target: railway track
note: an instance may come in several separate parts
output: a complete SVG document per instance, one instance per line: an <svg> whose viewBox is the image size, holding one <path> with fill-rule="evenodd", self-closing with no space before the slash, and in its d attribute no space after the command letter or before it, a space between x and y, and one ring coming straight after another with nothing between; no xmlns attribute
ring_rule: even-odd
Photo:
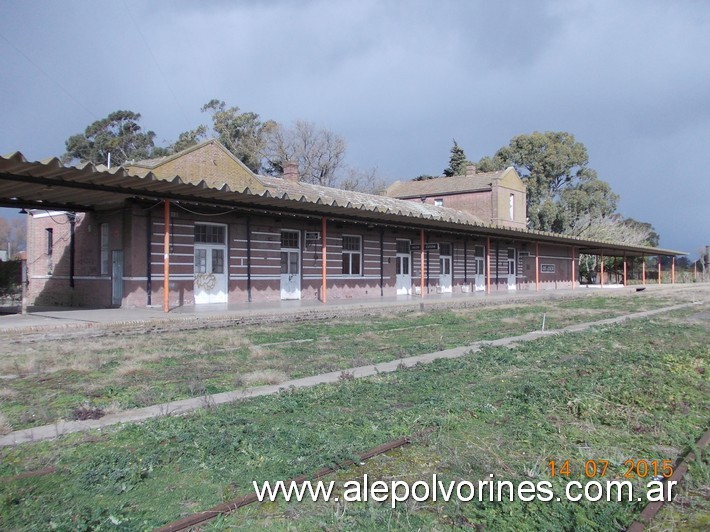
<svg viewBox="0 0 710 532"><path fill-rule="evenodd" d="M222 516L230 514L246 506L260 502L255 492L185 517L155 529L155 532L178 532L190 530ZM436 428L428 428L410 436L397 439L373 448L359 456L359 461L364 462L372 458L390 451L410 444L422 437L433 432ZM628 532L642 532L653 520L664 505L664 502L651 502L646 506L637 519L627 528ZM357 464L351 460L334 467L325 467L309 475L301 475L284 482L287 485L294 483L300 486L303 482L317 480ZM692 449L676 462L672 476L662 482L676 482L676 486L683 480L691 463L699 458ZM702 437L697 441L694 447L698 454L702 454L710 439L710 430L706 430Z"/></svg>

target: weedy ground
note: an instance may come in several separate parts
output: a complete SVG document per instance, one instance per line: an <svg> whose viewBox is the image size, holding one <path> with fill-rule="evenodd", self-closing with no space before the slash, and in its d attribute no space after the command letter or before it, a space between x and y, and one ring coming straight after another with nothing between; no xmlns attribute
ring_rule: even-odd
<svg viewBox="0 0 710 532"><path fill-rule="evenodd" d="M487 348L457 360L443 360L385 375L296 390L208 409L186 417L165 417L138 425L64 437L0 450L0 527L8 529L147 529L253 491L252 482L285 479L345 461L374 446L431 427L434 431L403 448L356 467L345 468L333 477L341 482L368 474L371 480L420 480L436 473L442 481L488 479L491 473L504 480L550 480L549 461L570 460L571 476L552 479L558 489L566 479L584 481L583 466L586 460L610 460L607 479L623 475L625 460L676 460L707 429L710 404L706 371L709 358L710 306L705 304L647 319L529 342L514 348ZM491 530L622 530L640 513L642 503L491 502L406 503L393 510L385 503L288 503L284 501L250 506L207 525L207 529L298 529L357 530L466 529L481 525ZM471 342L486 334L505 336L519 332L518 324L537 325L541 307L549 308L546 319L575 320L575 308L597 319L628 310L617 306L651 300L599 299L491 309L468 315L466 310L404 315L369 323L351 321L294 325L288 332L238 331L256 345L288 343L290 349L312 344L299 355L305 360L324 336L344 342L337 352L345 358L361 348L360 337L377 330L376 338L385 338L402 328L404 349L415 349L415 337L443 349L442 338L415 332L437 328L441 337L460 330L460 341ZM670 506L660 517L679 529L708 526L707 488L709 472L707 454L692 467L683 491L684 503ZM56 473L30 478L15 478L18 474L54 465ZM274 359L299 356L290 351L272 352ZM333 354L324 346L316 361ZM357 357L372 356L364 347ZM315 361L309 371L319 372Z"/></svg>
<svg viewBox="0 0 710 532"><path fill-rule="evenodd" d="M571 300L424 312L404 311L388 316L281 324L277 326L243 325L214 329L72 340L64 338L29 343L16 341L10 336L0 343L0 409L6 418L5 425L15 430L52 423L61 419L78 419L176 400L233 390L248 386L279 383L286 380L401 358L528 332L541 329L544 315L546 330L668 305L676 302L673 295L646 296L619 297L597 296Z"/></svg>

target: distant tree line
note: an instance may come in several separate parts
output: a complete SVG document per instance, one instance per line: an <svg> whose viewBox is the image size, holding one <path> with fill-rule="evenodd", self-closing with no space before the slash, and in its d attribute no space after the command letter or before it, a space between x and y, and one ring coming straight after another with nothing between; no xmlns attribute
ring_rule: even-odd
<svg viewBox="0 0 710 532"><path fill-rule="evenodd" d="M144 131L140 125L141 115L132 111L120 110L90 124L83 133L72 135L65 141L66 151L62 158L65 163L85 162L107 165L110 161L112 165L121 165L129 161L141 160L171 155L213 136L218 140L253 172L281 176L285 162L298 162L300 179L313 184L374 192L383 190L385 186L376 169L362 170L347 166L344 161L348 144L343 137L329 130L305 121L297 121L289 127L272 120L263 121L256 112L243 112L236 106L229 107L224 101L212 99L200 109L209 116L209 123L199 125L194 129L180 133L177 139L166 147L156 146L154 131Z"/></svg>
<svg viewBox="0 0 710 532"><path fill-rule="evenodd" d="M610 185L598 177L597 172L591 168L586 147L567 132L535 132L514 137L507 146L503 146L491 156L485 156L476 163L469 162L463 150L454 139L448 167L444 169L443 176L464 175L468 166L474 164L476 172L491 172L514 167L526 185L528 228L596 240L604 240L633 245L658 246L660 237L651 224L624 217L617 212L619 196L613 192ZM429 179L433 176L421 176L415 179ZM589 263L589 269L598 265Z"/></svg>
<svg viewBox="0 0 710 532"><path fill-rule="evenodd" d="M179 134L178 138L166 147L155 146L156 134L152 131L144 131L140 125L141 115L131 111L116 111L89 125L83 133L69 136L63 160L67 163L79 161L107 165L110 153L112 164L121 165L128 161L165 156L181 151L209 137L215 137L253 172L281 176L285 162L298 162L300 180L312 184L372 192L382 191L386 186L375 169L363 170L349 167L344 163L347 146L345 139L338 134L307 121L297 121L289 127L272 120L262 120L257 113L244 111L213 98L200 109L210 118L207 123ZM586 147L567 132L536 132L517 136L490 156L485 156L475 163L476 171L485 172L500 170L513 165L526 185L528 228L598 240L606 240L630 244L658 246L659 236L651 224L624 217L617 212L618 197L590 166ZM464 175L470 164L462 148L454 138L448 165L443 171L444 176ZM433 179L437 176L423 175L415 179Z"/></svg>

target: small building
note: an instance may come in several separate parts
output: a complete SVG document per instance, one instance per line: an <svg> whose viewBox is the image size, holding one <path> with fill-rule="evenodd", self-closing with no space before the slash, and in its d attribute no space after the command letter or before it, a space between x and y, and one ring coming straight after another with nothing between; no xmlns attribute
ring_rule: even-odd
<svg viewBox="0 0 710 532"><path fill-rule="evenodd" d="M412 201L418 201L471 213L488 223L499 226L523 229L527 228L526 213L526 187L516 170L512 167L493 172L478 172L475 165L468 165L464 175L407 181L397 181L386 189L385 194L391 197Z"/></svg>
<svg viewBox="0 0 710 532"><path fill-rule="evenodd" d="M425 296L432 293L488 293L499 290L533 290L575 287L580 252L625 257L624 263L645 254L677 254L672 251L591 241L524 228L525 188L514 169L399 184L391 186L387 195L365 194L298 182L297 168L287 163L283 177L254 175L217 141L209 140L169 157L133 163L110 170L90 165L66 167L57 160L31 163L18 154L0 158L0 202L32 208L28 226L28 305L74 305L108 307L175 306L286 300Z"/></svg>

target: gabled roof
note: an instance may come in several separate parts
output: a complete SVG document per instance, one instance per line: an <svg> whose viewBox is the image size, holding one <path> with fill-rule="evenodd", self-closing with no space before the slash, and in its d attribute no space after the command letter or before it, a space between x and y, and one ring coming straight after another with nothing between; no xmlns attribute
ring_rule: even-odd
<svg viewBox="0 0 710 532"><path fill-rule="evenodd" d="M262 186L254 173L216 139L208 139L172 155L139 161L132 161L123 164L123 168L131 175L144 176L150 173L157 178L170 179L180 174L184 181L197 184L203 181L214 188L226 184L233 190L242 190L248 188L253 191L264 191Z"/></svg>
<svg viewBox="0 0 710 532"><path fill-rule="evenodd" d="M170 179L158 178L150 172L143 176L130 175L121 167L105 170L91 164L83 164L76 167L63 165L57 157L39 162L28 161L20 152L0 157L0 206L87 211L114 205L128 199L150 201L163 200L210 207L223 207L257 213L278 213L380 224L416 229L453 232L457 234L534 242L551 242L575 246L579 252L612 254L626 252L632 255L686 255L679 251L593 240L532 230L508 228L482 222L468 213L421 203L288 181L283 179L261 176L263 191L235 190L226 185L211 186L204 182L187 184L179 175Z"/></svg>
<svg viewBox="0 0 710 532"><path fill-rule="evenodd" d="M485 224L481 219L472 214L453 209L435 206L430 204L414 202L377 195L339 189L300 182L289 181L283 178L259 175L259 180L264 184L271 195L278 198L297 199L301 201L373 211L385 213L396 213L406 216L434 219L444 219L469 223L477 225Z"/></svg>
<svg viewBox="0 0 710 532"><path fill-rule="evenodd" d="M149 170L153 170L167 163L183 157L191 153L199 150L206 146L211 145L216 147L225 153L229 157L246 170L251 172L243 163L228 150L216 139L210 138L196 144L178 152L170 155L154 158L135 161L128 161L122 165L125 169L134 168L141 168Z"/></svg>
<svg viewBox="0 0 710 532"><path fill-rule="evenodd" d="M480 173L470 173L448 177L440 177L423 180L397 181L388 187L385 192L387 196L401 198L414 198L491 190L493 181L502 179L505 174L514 169L510 167L505 170Z"/></svg>

